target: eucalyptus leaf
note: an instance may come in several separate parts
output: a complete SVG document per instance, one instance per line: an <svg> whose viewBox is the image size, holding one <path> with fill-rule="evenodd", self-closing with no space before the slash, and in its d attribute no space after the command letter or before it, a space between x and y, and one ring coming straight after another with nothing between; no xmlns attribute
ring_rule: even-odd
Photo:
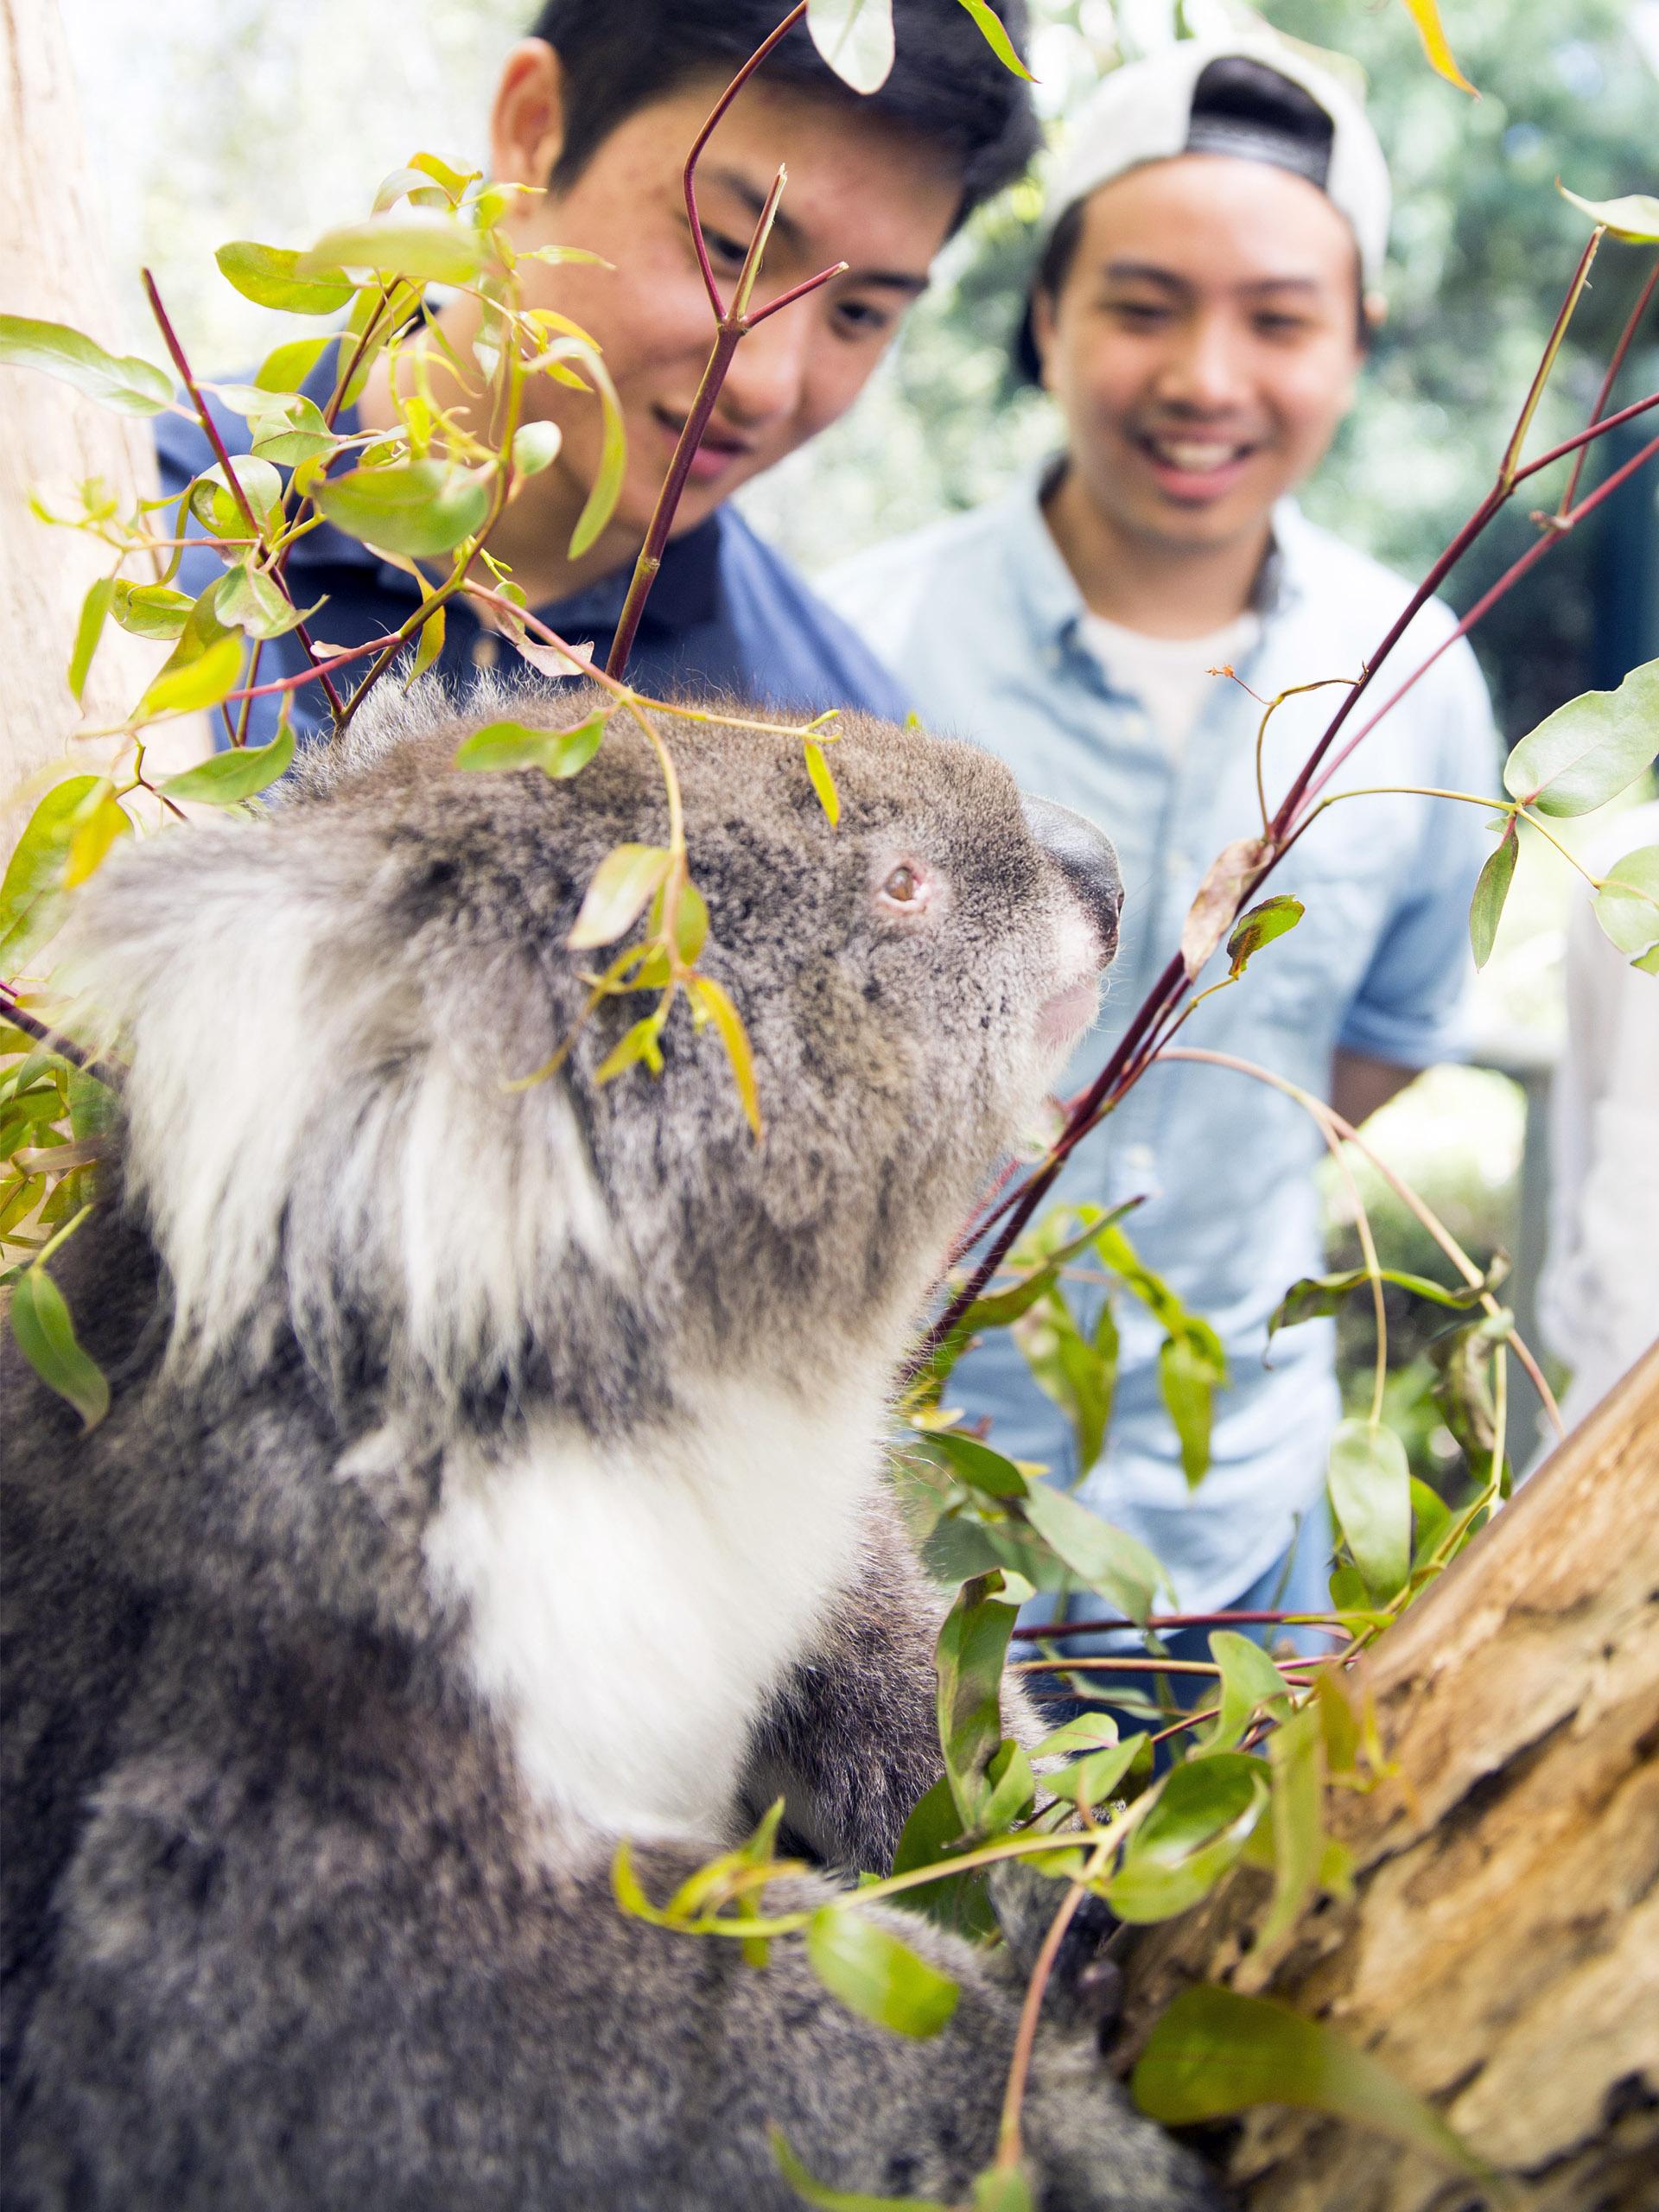
<svg viewBox="0 0 1659 2212"><path fill-rule="evenodd" d="M1260 1762L1231 1751L1192 1758L1166 1775L1153 1808L1132 1834L1105 1895L1113 1911L1122 1920L1142 1923L1170 1917L1199 1901L1235 1863L1268 1803L1268 1784Z"/></svg>
<svg viewBox="0 0 1659 2212"><path fill-rule="evenodd" d="M807 24L814 42L825 64L855 91L867 95L880 88L891 71L895 52L891 0L808 0Z"/></svg>
<svg viewBox="0 0 1659 2212"><path fill-rule="evenodd" d="M466 739L456 753L454 765L461 769L475 772L494 772L538 768L550 777L563 779L578 773L598 750L609 715L602 710L573 728L559 730L533 728L508 719L487 724Z"/></svg>
<svg viewBox="0 0 1659 2212"><path fill-rule="evenodd" d="M1503 771L1504 786L1513 798L1549 817L1574 817L1592 810L1620 793L1650 766L1659 747L1659 659L1634 669L1614 691L1589 691L1567 702L1541 723L1510 752Z"/></svg>
<svg viewBox="0 0 1659 2212"><path fill-rule="evenodd" d="M691 976L686 986L695 1013L713 1021L726 1052L745 1115L757 1141L764 1133L753 1054L745 1027L736 1007L725 988L707 974Z"/></svg>
<svg viewBox="0 0 1659 2212"><path fill-rule="evenodd" d="M213 640L199 654L176 665L170 662L153 681L140 701L135 719L144 721L161 715L195 711L218 704L238 685L242 668L243 642L240 632L231 632Z"/></svg>
<svg viewBox="0 0 1659 2212"><path fill-rule="evenodd" d="M102 863L118 838L132 834L132 824L106 782L93 802L85 803L78 813L65 864L63 880L65 890L73 890L90 879Z"/></svg>
<svg viewBox="0 0 1659 2212"><path fill-rule="evenodd" d="M0 314L0 363L34 368L57 378L114 412L151 416L166 410L173 400L173 388L168 375L139 357L115 357L79 332L58 322Z"/></svg>
<svg viewBox="0 0 1659 2212"><path fill-rule="evenodd" d="M1289 1287L1268 1322L1269 1338L1281 1328L1294 1326L1335 1313L1350 1295L1361 1289L1369 1289L1372 1276L1363 1267L1300 1280ZM1381 1280L1444 1308L1464 1311L1478 1303L1506 1274L1508 1263L1500 1255L1479 1284L1450 1287L1398 1268L1378 1268Z"/></svg>
<svg viewBox="0 0 1659 2212"><path fill-rule="evenodd" d="M0 882L0 971L10 976L23 969L60 925L67 906L63 876L80 810L99 789L104 779L90 774L69 778L50 788L41 798L23 830Z"/></svg>
<svg viewBox="0 0 1659 2212"><path fill-rule="evenodd" d="M1288 2105L1323 2112L1379 2132L1456 2171L1487 2178L1487 2170L1435 2113L1376 2060L1326 2027L1275 2001L1209 1984L1182 1990L1154 2027L1131 2078L1131 2093L1142 2112L1163 2124L1179 2126L1230 2116L1259 2104Z"/></svg>
<svg viewBox="0 0 1659 2212"><path fill-rule="evenodd" d="M1020 60L1001 20L985 0L960 0L960 3L969 15L995 53L1010 72L1029 81L1034 81ZM976 2212L982 2212L976 2200Z"/></svg>
<svg viewBox="0 0 1659 2212"><path fill-rule="evenodd" d="M1001 1708L1001 1678L1016 1609L1004 1598L1001 1574L992 1573L965 1581L941 1626L937 1645L937 1697L940 1740L949 1783L964 1833L978 1822L988 1793L987 1773L1003 1738Z"/></svg>
<svg viewBox="0 0 1659 2212"><path fill-rule="evenodd" d="M488 481L458 465L428 459L377 467L361 467L316 484L313 501L328 520L348 535L383 550L416 559L435 557L452 550L482 527L491 504Z"/></svg>
<svg viewBox="0 0 1659 2212"><path fill-rule="evenodd" d="M884 2027L917 2039L937 2035L954 2013L960 1992L957 1983L943 1974L881 1923L853 1906L827 1905L812 1913L806 1927L808 1960L824 1986L849 2009Z"/></svg>
<svg viewBox="0 0 1659 2212"><path fill-rule="evenodd" d="M805 762L810 779L824 813L832 827L838 825L840 812L839 794L823 747L816 741L808 741L804 747Z"/></svg>
<svg viewBox="0 0 1659 2212"><path fill-rule="evenodd" d="M891 1871L895 1875L946 1863L963 1848L963 1824L948 1775L944 1775L918 1801L906 1822L894 1853ZM950 1876L898 1895L893 1901L968 1936L982 1940L997 1934L997 1923L989 1902L982 1868Z"/></svg>
<svg viewBox="0 0 1659 2212"><path fill-rule="evenodd" d="M1028 1490L1027 1480L1014 1463L977 1439L960 1432L943 1430L933 1433L927 1441L931 1451L946 1462L957 1478L992 1498L1025 1497Z"/></svg>
<svg viewBox="0 0 1659 2212"><path fill-rule="evenodd" d="M226 805L238 804L264 791L289 768L295 751L295 734L286 722L264 747L231 748L217 752L208 759L169 778L161 787L165 795L175 800Z"/></svg>
<svg viewBox="0 0 1659 2212"><path fill-rule="evenodd" d="M1476 90L1458 67L1441 23L1437 0L1403 0L1403 3L1417 27L1427 55L1433 70L1458 88L1473 95Z"/></svg>
<svg viewBox="0 0 1659 2212"><path fill-rule="evenodd" d="M1625 243L1659 244L1659 196L1637 193L1604 201L1593 201L1582 198L1557 181L1557 188L1563 197L1590 217L1596 224L1605 226L1611 236Z"/></svg>
<svg viewBox="0 0 1659 2212"><path fill-rule="evenodd" d="M86 1431L97 1426L107 1413L111 1398L107 1382L99 1368L80 1345L67 1305L55 1282L41 1265L28 1268L13 1285L10 1309L12 1333L20 1351L45 1384L74 1408Z"/></svg>
<svg viewBox="0 0 1659 2212"><path fill-rule="evenodd" d="M483 271L490 257L486 240L469 224L444 211L405 207L328 231L298 260L301 275L360 268L423 283L467 284Z"/></svg>
<svg viewBox="0 0 1659 2212"><path fill-rule="evenodd" d="M67 676L68 688L78 706L81 702L85 683L115 596L116 579L105 576L96 579L88 590L82 603Z"/></svg>
<svg viewBox="0 0 1659 2212"><path fill-rule="evenodd" d="M118 626L130 633L155 639L175 640L182 632L195 602L186 594L162 585L136 585L119 580L114 587L111 613Z"/></svg>
<svg viewBox="0 0 1659 2212"><path fill-rule="evenodd" d="M1022 1506L1027 1522L1080 1580L1132 1620L1145 1624L1160 1589L1169 1586L1167 1574L1152 1553L1134 1537L1109 1525L1074 1498L1048 1484L1033 1483Z"/></svg>
<svg viewBox="0 0 1659 2212"><path fill-rule="evenodd" d="M1319 1885L1327 1842L1323 1824L1325 1773L1323 1738L1319 1712L1310 1703L1294 1713L1271 1733L1267 1748L1272 1779L1271 1821L1274 1848L1274 1890L1272 1905L1257 1940L1262 1949L1270 1948L1289 1932Z"/></svg>
<svg viewBox="0 0 1659 2212"><path fill-rule="evenodd" d="M274 348L267 356L255 376L256 385L271 392L291 392L309 375L328 346L338 343L338 334L331 332L320 336L288 341Z"/></svg>
<svg viewBox="0 0 1659 2212"><path fill-rule="evenodd" d="M1621 858L1605 876L1594 900L1595 917L1605 935L1623 952L1639 958L1659 942L1659 845L1637 849Z"/></svg>
<svg viewBox="0 0 1659 2212"><path fill-rule="evenodd" d="M1482 867L1471 900L1469 920L1471 950L1477 969L1484 968L1491 953L1500 918L1511 885L1518 855L1518 831L1516 819L1511 816L1500 842Z"/></svg>
<svg viewBox="0 0 1659 2212"><path fill-rule="evenodd" d="M1204 1741L1206 1752L1233 1748L1255 1715L1264 1712L1279 1720L1289 1711L1289 1686L1266 1649L1254 1640L1232 1630L1219 1630L1210 1636L1210 1657L1221 1671L1220 1712Z"/></svg>
<svg viewBox="0 0 1659 2212"><path fill-rule="evenodd" d="M1287 894L1279 894L1261 902L1241 916L1227 941L1230 976L1236 976L1243 973L1249 959L1267 944L1294 929L1306 912L1301 901Z"/></svg>
<svg viewBox="0 0 1659 2212"><path fill-rule="evenodd" d="M536 474L549 467L556 457L562 442L562 432L558 425L550 421L538 420L524 423L514 434L512 448L512 466L520 475Z"/></svg>
<svg viewBox="0 0 1659 2212"><path fill-rule="evenodd" d="M1390 1599L1405 1583L1410 1567L1410 1507L1409 1470L1403 1445L1396 1433L1384 1426L1356 1417L1342 1421L1332 1437L1328 1462L1328 1484L1332 1503L1357 1566L1374 1600Z"/></svg>
<svg viewBox="0 0 1659 2212"><path fill-rule="evenodd" d="M1177 1433L1183 1469L1189 1488L1197 1487L1209 1469L1215 1389L1227 1379L1225 1369L1202 1339L1185 1332L1166 1338L1159 1353L1159 1378L1161 1395Z"/></svg>
<svg viewBox="0 0 1659 2212"><path fill-rule="evenodd" d="M339 268L317 267L315 257L306 257L308 266L301 268L302 256L296 251L270 247L251 240L237 240L219 248L214 257L221 272L236 290L259 305L288 312L315 315L334 315L352 297L355 287Z"/></svg>

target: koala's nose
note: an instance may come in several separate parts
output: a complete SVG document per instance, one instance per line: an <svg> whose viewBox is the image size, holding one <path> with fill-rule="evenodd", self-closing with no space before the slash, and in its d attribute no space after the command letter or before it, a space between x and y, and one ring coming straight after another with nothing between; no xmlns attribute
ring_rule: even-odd
<svg viewBox="0 0 1659 2212"><path fill-rule="evenodd" d="M1100 935L1107 959L1116 951L1119 917L1123 901L1122 884L1115 851L1110 841L1091 821L1076 810L1045 798L1021 794L1025 820L1033 836L1060 868Z"/></svg>

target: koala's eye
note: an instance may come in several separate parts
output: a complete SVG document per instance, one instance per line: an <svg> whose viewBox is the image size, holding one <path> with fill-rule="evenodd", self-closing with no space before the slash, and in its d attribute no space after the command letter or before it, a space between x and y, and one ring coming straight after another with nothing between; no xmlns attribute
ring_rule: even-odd
<svg viewBox="0 0 1659 2212"><path fill-rule="evenodd" d="M915 870L907 865L902 864L892 871L882 887L883 895L893 903L899 905L913 905L919 900L922 886Z"/></svg>
<svg viewBox="0 0 1659 2212"><path fill-rule="evenodd" d="M929 867L913 858L895 859L874 893L875 906L890 916L909 921L916 921L935 906L944 887Z"/></svg>

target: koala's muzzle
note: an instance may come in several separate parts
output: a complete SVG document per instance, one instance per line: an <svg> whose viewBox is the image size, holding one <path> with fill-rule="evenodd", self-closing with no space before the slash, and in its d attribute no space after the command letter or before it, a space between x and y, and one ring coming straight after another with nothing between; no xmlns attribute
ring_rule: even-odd
<svg viewBox="0 0 1659 2212"><path fill-rule="evenodd" d="M1105 959L1109 962L1116 951L1123 890L1115 850L1109 840L1090 819L1076 810L1045 798L1021 794L1021 804L1026 823L1040 846L1057 862L1099 934Z"/></svg>

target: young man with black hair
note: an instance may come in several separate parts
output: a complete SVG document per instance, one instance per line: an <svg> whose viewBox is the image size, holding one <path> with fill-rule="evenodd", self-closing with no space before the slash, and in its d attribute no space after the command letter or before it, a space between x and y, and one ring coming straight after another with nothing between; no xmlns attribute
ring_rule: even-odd
<svg viewBox="0 0 1659 2212"><path fill-rule="evenodd" d="M1048 198L1043 253L1020 347L1064 417L1065 451L1009 498L861 558L830 579L828 594L909 687L929 727L975 737L1008 760L1026 789L1076 805L1110 831L1127 893L1110 1005L1067 1075L1072 1090L1096 1075L1171 953L1211 856L1260 826L1255 756L1263 700L1318 678L1355 678L1405 603L1407 584L1300 515L1287 495L1318 464L1349 404L1376 314L1390 197L1385 160L1358 103L1301 50L1265 38L1180 43L1109 77L1078 118ZM1211 1471L1191 1490L1159 1382L1159 1324L1123 1300L1120 1374L1105 1459L1078 1469L1066 1420L1039 1392L1007 1332L993 1332L958 1370L957 1402L991 1417L1000 1448L1079 1479L1084 1500L1149 1544L1172 1571L1183 1611L1324 1606L1329 1542L1323 1491L1326 1446L1338 1411L1331 1322L1287 1331L1264 1363L1269 1315L1292 1281L1320 1269L1316 1128L1293 1099L1240 1073L1173 1062L1154 1066L1099 1134L1077 1150L1058 1193L1075 1205L1145 1197L1128 1227L1143 1257L1220 1331L1233 1379L1217 1403ZM1275 873L1271 887L1304 900L1305 918L1199 1014L1180 1040L1263 1065L1359 1121L1425 1065L1453 1053L1468 965L1465 915L1485 841L1477 809L1398 794L1352 799L1321 815ZM1487 697L1470 649L1459 642L1389 718L1338 785L1493 788L1495 750ZM1331 688L1286 701L1268 723L1261 759L1268 806L1280 798L1342 695ZM1427 608L1391 660L1383 691L1447 636L1451 616Z"/></svg>
<svg viewBox="0 0 1659 2212"><path fill-rule="evenodd" d="M839 260L846 273L757 327L741 342L699 448L629 666L644 690L725 692L798 712L853 705L895 716L906 703L877 660L726 504L737 488L836 420L855 398L927 278L933 255L976 204L1022 173L1038 142L1027 95L956 0L895 0L896 61L884 86L863 98L840 83L798 25L737 96L698 165L698 201L713 268L728 292L779 164L790 173L757 296L761 302ZM607 655L634 559L713 341L713 322L683 200L681 171L688 149L724 86L783 18L783 0L551 0L505 61L490 119L492 175L529 187L503 218L521 254L554 242L602 257L602 263L518 263L527 306L556 308L598 341L622 405L628 461L617 507L596 544L574 563L565 550L599 467L602 416L594 397L533 378L526 402L563 432L555 463L525 481L491 537L536 612L562 634ZM395 630L416 603L413 580L327 524L296 544L286 573L297 604L327 597L320 633L345 646ZM442 671L460 682L499 658L499 643L464 601L450 604ZM158 435L165 488L178 491L214 458L195 426L163 417ZM398 417L384 356L342 429L394 429ZM461 294L435 311L437 328L463 361L479 327L479 302ZM463 416L475 403L435 346L423 351L433 398ZM294 673L304 664L291 637L266 650L264 674ZM187 556L183 587L200 590L217 570L208 554ZM1024 39L1025 0L1000 0L999 12L1017 44ZM316 727L322 703L309 687L294 695L301 728ZM219 412L217 424L233 454L248 442L240 418ZM275 728L276 701L256 701L255 738ZM326 400L334 368L328 364L305 389Z"/></svg>

